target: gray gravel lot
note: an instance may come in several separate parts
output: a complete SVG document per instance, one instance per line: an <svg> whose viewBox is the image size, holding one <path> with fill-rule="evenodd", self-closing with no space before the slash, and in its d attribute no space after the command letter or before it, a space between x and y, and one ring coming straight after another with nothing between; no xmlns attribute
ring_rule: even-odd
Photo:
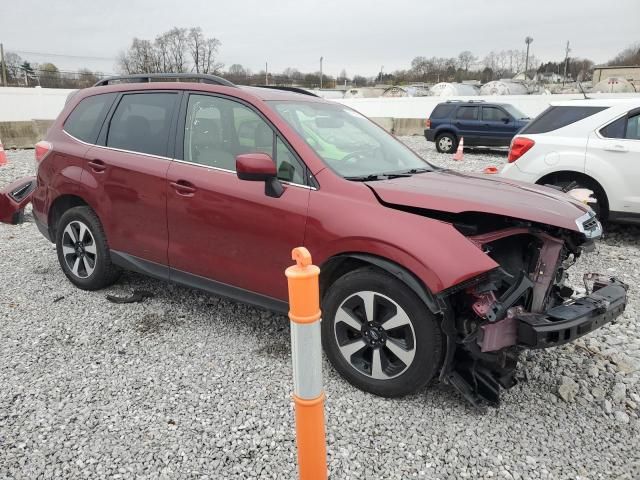
<svg viewBox="0 0 640 480"><path fill-rule="evenodd" d="M86 292L73 288L59 269L54 248L38 232L30 215L22 226L0 225L0 478L294 478L296 473L288 321L285 317L134 274L125 274L118 284L102 292ZM639 324L640 228L617 227L571 270L575 280L584 272L597 271L616 275L631 285L630 302L623 318L567 347L528 353L520 366L528 379L504 394L502 407L481 414L469 407L451 388L440 385L401 400L387 400L364 393L344 382L325 361L327 436L331 477L337 479L375 479L540 478L559 479L640 478L640 329ZM504 152L467 151L463 163L439 154L420 137L404 137L404 141L433 162L463 170L479 171L486 166L505 162ZM33 170L33 151L9 152L9 166L0 167L0 186ZM117 305L107 302L105 294L125 295L135 288L151 290L156 296L141 304Z"/></svg>

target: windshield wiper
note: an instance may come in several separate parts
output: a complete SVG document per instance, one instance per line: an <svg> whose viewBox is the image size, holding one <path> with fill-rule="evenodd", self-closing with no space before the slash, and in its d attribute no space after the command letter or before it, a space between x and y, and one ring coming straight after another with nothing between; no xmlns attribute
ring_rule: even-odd
<svg viewBox="0 0 640 480"><path fill-rule="evenodd" d="M381 173L379 174L372 174L360 176L348 176L343 178L352 181L367 181L386 180L396 178L405 177L409 177L412 175L408 173Z"/></svg>

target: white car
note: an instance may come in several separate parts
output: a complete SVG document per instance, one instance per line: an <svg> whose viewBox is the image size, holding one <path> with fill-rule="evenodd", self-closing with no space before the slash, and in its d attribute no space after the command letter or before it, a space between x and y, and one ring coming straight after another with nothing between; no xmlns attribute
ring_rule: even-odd
<svg viewBox="0 0 640 480"><path fill-rule="evenodd" d="M520 131L512 140L507 164L500 170L500 175L512 179L539 184L573 188L586 188L593 191L596 202L590 204L602 220L629 223L640 223L640 97L620 99L587 99L554 103Z"/></svg>

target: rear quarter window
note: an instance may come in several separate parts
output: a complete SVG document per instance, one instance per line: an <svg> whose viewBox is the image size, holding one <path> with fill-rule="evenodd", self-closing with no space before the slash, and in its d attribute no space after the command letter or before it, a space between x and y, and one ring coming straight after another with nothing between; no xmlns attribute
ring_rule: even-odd
<svg viewBox="0 0 640 480"><path fill-rule="evenodd" d="M107 113L117 95L116 93L108 93L87 97L80 101L65 121L63 129L72 136L78 139L91 144L95 143Z"/></svg>
<svg viewBox="0 0 640 480"><path fill-rule="evenodd" d="M604 110L609 107L561 106L550 106L523 129L519 134L536 134L550 132L574 123L578 121L586 118Z"/></svg>
<svg viewBox="0 0 640 480"><path fill-rule="evenodd" d="M451 114L455 107L454 105L444 104L440 104L435 107L429 118L448 118Z"/></svg>

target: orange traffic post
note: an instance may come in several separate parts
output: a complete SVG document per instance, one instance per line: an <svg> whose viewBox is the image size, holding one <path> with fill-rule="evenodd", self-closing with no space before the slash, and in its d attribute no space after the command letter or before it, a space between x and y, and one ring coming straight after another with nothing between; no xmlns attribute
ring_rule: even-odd
<svg viewBox="0 0 640 480"><path fill-rule="evenodd" d="M319 267L312 264L312 256L305 247L298 247L292 250L292 259L296 261L296 265L287 268L285 274L288 280L289 303L290 307L292 358L294 382L294 394L296 429L296 440L298 451L298 468L300 480L322 480L327 478L326 447L324 413L324 394L322 384L322 355L320 326L321 316L319 304Z"/></svg>
<svg viewBox="0 0 640 480"><path fill-rule="evenodd" d="M6 154L3 147L1 139L0 140L0 166L7 164L7 159Z"/></svg>

